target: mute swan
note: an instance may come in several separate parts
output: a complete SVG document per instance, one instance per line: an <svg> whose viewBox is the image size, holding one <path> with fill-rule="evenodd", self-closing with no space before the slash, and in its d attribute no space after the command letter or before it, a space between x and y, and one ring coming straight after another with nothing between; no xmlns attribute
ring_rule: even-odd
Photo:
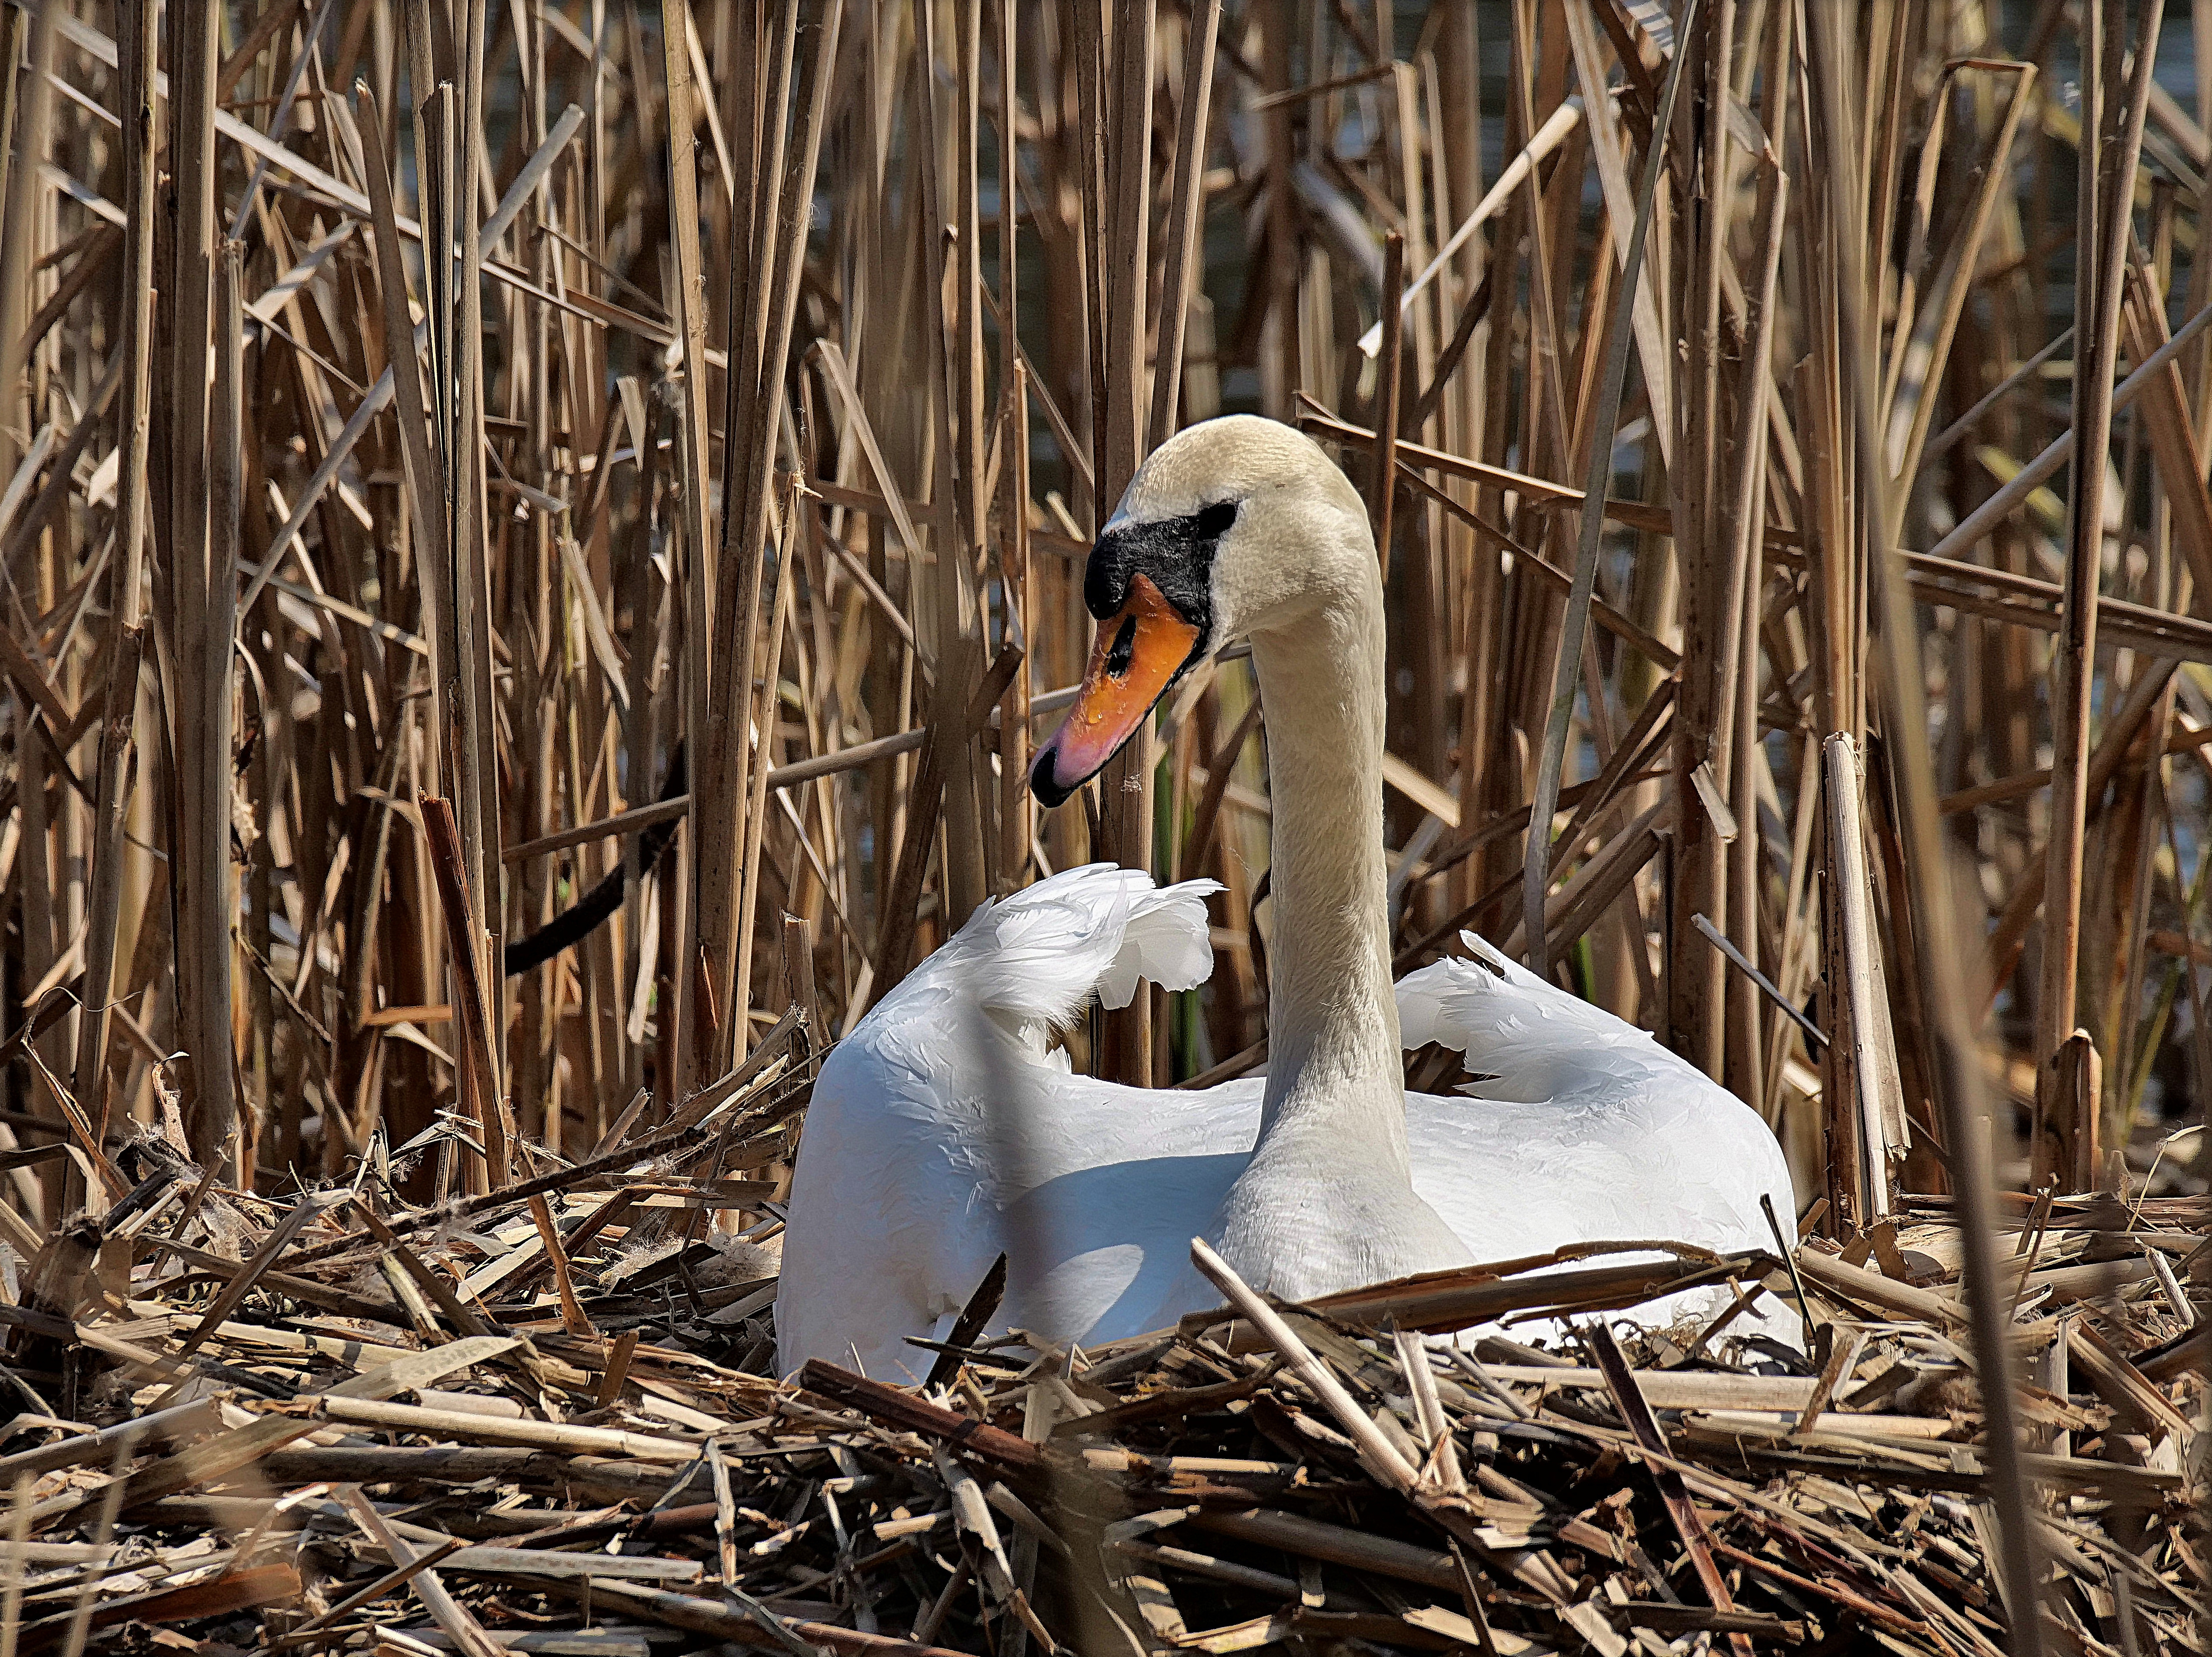
<svg viewBox="0 0 2212 1657"><path fill-rule="evenodd" d="M1109 1008L1127 1005L1139 978L1187 990L1211 971L1202 880L1157 889L1144 874L1099 865L1069 870L979 910L957 934L879 1002L827 1058L815 1086L795 1172L775 1314L783 1368L817 1355L902 1380L927 1368L906 1336L943 1335L1000 1251L1011 1264L997 1325L1094 1343L1158 1328L1218 1299L1188 1265L1190 1238L1204 1234L1249 1282L1291 1299L1587 1240L1664 1238L1719 1248L1765 1246L1761 1192L1795 1214L1783 1152L1757 1113L1635 1029L1468 941L1483 961L1445 960L1391 984L1381 819L1384 644L1382 585L1364 504L1315 443L1277 422L1237 415L1188 428L1144 465L1090 554L1085 588L1097 638L1079 699L1031 771L1037 797L1055 806L1104 765L1183 673L1233 637L1248 634L1269 719L1273 916L1268 1073L1199 1092L1135 1089L1074 1075L1047 1039L1097 995ZM1480 1081L1451 1099L1403 1092L1402 1040L1457 1046Z"/></svg>

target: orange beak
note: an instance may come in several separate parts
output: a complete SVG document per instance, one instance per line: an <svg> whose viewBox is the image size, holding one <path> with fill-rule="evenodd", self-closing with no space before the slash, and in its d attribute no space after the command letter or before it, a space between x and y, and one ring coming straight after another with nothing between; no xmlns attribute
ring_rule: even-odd
<svg viewBox="0 0 2212 1657"><path fill-rule="evenodd" d="M1099 621L1092 652L1075 701L1058 732L1037 752L1030 777L1031 790L1046 807L1059 806L1107 763L1131 736L1188 661L1200 638L1200 630L1179 615L1149 576L1139 572L1132 578L1127 600L1119 612Z"/></svg>

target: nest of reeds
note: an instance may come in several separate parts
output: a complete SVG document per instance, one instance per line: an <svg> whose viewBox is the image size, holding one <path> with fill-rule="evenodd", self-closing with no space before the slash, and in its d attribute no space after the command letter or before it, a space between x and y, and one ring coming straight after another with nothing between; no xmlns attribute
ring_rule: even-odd
<svg viewBox="0 0 2212 1657"><path fill-rule="evenodd" d="M1279 1307L1223 1276L1231 1302L1154 1336L1091 1351L983 1337L1004 1272L985 1279L948 1343L915 1343L920 1386L896 1386L818 1360L782 1380L771 1373L775 1238L743 1239L702 1222L745 1198L732 1174L789 1128L782 1059L724 1096L683 1146L647 1132L590 1161L428 1210L393 1206L374 1182L276 1203L228 1187L157 1143L134 1154L131 1197L55 1235L33 1263L9 1325L8 1375L24 1404L0 1440L9 1507L7 1622L15 1650L553 1653L566 1657L647 1657L720 1645L855 1657L1255 1649L1650 1653L1760 1648L1991 1654L2014 1649L1951 1207L1925 1202L1870 1230L1863 1249L1807 1240L1790 1258L1588 1248ZM2197 1512L2204 1305L2179 1287L2208 1240L2200 1203L2109 1196L2021 1204L2004 1228L2047 1632L2079 1651L2197 1651L2206 1538ZM1659 1296L1716 1283L1735 1291L1705 1327L1640 1328L1630 1314ZM1810 1319L1806 1352L1730 1327L1768 1298ZM218 1215L223 1252L182 1240ZM1513 1337L1540 1319L1544 1349Z"/></svg>

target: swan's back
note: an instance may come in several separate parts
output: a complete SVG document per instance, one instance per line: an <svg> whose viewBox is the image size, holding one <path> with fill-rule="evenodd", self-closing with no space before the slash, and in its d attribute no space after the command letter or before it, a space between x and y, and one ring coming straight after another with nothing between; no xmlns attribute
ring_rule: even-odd
<svg viewBox="0 0 2212 1657"><path fill-rule="evenodd" d="M1721 1251L1773 1246L1759 1199L1767 1195L1785 1227L1796 1214L1789 1168L1778 1142L1756 1112L1638 1029L1528 972L1470 935L1478 960L1444 959L1399 984L1401 1026L1409 1048L1433 1040L1460 1051L1472 1081L1455 1096L1409 1095L1407 1109L1416 1185L1480 1259L1505 1259L1580 1241L1665 1239Z"/></svg>

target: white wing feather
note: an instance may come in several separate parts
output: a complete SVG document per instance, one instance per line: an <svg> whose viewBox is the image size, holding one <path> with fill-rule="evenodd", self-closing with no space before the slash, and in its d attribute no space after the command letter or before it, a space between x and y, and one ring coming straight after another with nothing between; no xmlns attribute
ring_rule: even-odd
<svg viewBox="0 0 2212 1657"><path fill-rule="evenodd" d="M928 1355L903 1343L959 1309L1002 1249L1016 1262L1000 1322L1050 1331L1092 1332L1121 1301L1158 1303L1168 1274L1185 1264L1192 1211L1209 1213L1243 1159L1218 1156L1223 1135L1237 1133L1234 1095L1243 1094L1243 1150L1256 1133L1257 1085L1229 1090L1230 1098L1123 1088L1072 1074L1047 1037L1079 1016L1092 995L1126 1006L1140 976L1176 990L1201 983L1212 966L1204 905L1216 884L1200 880L1157 890L1143 874L1096 864L1066 871L978 910L959 932L886 995L830 1055L814 1087L792 1194L776 1316L781 1361L787 1370L810 1355L861 1364L878 1377L904 1380L927 1368Z"/></svg>

